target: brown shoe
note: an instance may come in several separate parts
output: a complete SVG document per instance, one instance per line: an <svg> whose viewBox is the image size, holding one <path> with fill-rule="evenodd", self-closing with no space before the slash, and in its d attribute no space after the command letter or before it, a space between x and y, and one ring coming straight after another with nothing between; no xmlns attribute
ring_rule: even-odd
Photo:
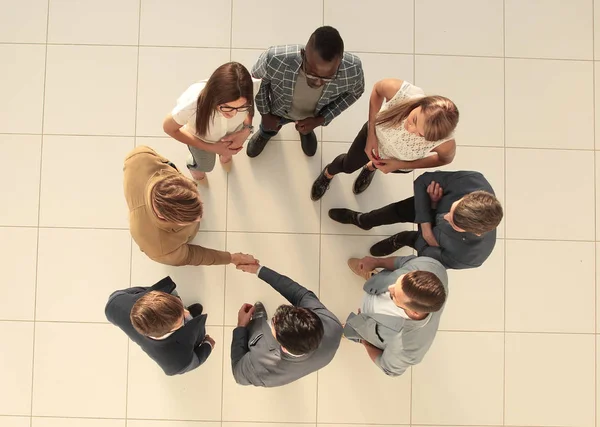
<svg viewBox="0 0 600 427"><path fill-rule="evenodd" d="M360 277L364 278L365 280L369 280L374 273L375 275L375 271L367 271L363 269L360 268L360 259L356 258L350 258L348 261L348 265L352 272Z"/></svg>

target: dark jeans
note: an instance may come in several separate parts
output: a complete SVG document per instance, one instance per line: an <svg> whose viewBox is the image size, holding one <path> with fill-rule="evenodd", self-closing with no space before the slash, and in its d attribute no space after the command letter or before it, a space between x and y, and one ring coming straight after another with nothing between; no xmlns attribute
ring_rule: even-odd
<svg viewBox="0 0 600 427"><path fill-rule="evenodd" d="M360 224L366 227L374 227L384 225L399 223L414 223L416 214L415 212L414 197L410 197L410 198L390 204L381 208L365 213L360 216Z"/></svg>
<svg viewBox="0 0 600 427"><path fill-rule="evenodd" d="M285 118L281 118L279 122L278 126L276 130L268 130L264 128L262 124L262 119L260 124L259 127L260 136L266 139L269 139L275 136L279 131L282 127L284 125L295 121L290 119Z"/></svg>

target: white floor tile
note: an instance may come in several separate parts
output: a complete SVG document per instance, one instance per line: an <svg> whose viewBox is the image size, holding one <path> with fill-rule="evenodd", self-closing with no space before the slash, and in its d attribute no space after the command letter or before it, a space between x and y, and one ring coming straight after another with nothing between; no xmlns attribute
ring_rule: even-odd
<svg viewBox="0 0 600 427"><path fill-rule="evenodd" d="M480 268L463 270L448 270L449 282L449 290L448 301L441 319L440 330L469 331L504 331L504 287L505 279L504 275L505 263L504 258L505 240L498 240L493 252L486 262Z"/></svg>
<svg viewBox="0 0 600 427"><path fill-rule="evenodd" d="M0 282L0 293L5 297L0 300L0 319L7 320L34 320L35 300L36 272L35 268L37 257L37 228L9 228L1 227L0 232L0 270L4 279Z"/></svg>
<svg viewBox="0 0 600 427"><path fill-rule="evenodd" d="M101 46L70 46L54 45L48 47L45 100L44 125L44 132L57 134L116 135L133 136L135 127L135 101L137 66L137 47Z"/></svg>
<svg viewBox="0 0 600 427"><path fill-rule="evenodd" d="M345 423L408 424L410 420L410 399L411 369L407 370L401 377L390 377L384 374L370 359L362 345L343 338L340 347L334 360L319 372L318 391L318 415L317 419L319 423Z"/></svg>
<svg viewBox="0 0 600 427"><path fill-rule="evenodd" d="M506 278L506 331L531 332L593 333L595 329L594 321L595 307L595 252L594 243L588 242L517 241L507 241ZM563 315L565 284L569 282L569 291L578 296L577 310L568 311L568 315ZM547 268L552 265L577 266L577 268Z"/></svg>
<svg viewBox="0 0 600 427"><path fill-rule="evenodd" d="M594 0L593 6L594 10L594 29L600 28L600 3L598 0ZM594 49L595 47L594 58L596 59L600 59L600 31L594 31Z"/></svg>
<svg viewBox="0 0 600 427"><path fill-rule="evenodd" d="M216 342L215 348L205 363L193 371L178 376L166 376L160 367L152 360L135 344L130 341L129 350L128 399L127 418L151 419L194 420L212 421L220 419L221 413L222 360L223 354L229 347L229 343L224 340L222 327L208 327L207 332Z"/></svg>
<svg viewBox="0 0 600 427"><path fill-rule="evenodd" d="M480 58L468 57L416 55L415 84L424 89L427 94L434 94L449 97L457 106L460 113L460 119L455 134L457 145L486 146L504 147L504 60L500 58Z"/></svg>
<svg viewBox="0 0 600 427"><path fill-rule="evenodd" d="M33 416L52 416L118 418L125 418L125 401L127 374L127 337L116 326L105 324L83 324L45 323L41 322L36 324L35 345L33 399Z"/></svg>
<svg viewBox="0 0 600 427"><path fill-rule="evenodd" d="M127 427L221 427L221 422L207 422L185 421L176 421L154 420L137 420L127 419Z"/></svg>
<svg viewBox="0 0 600 427"><path fill-rule="evenodd" d="M31 427L126 427L126 420L106 419L95 419L73 418L49 418L33 417Z"/></svg>
<svg viewBox="0 0 600 427"><path fill-rule="evenodd" d="M113 291L129 287L130 267L130 238L127 230L107 230L44 228L40 231L39 241L36 310L36 319L44 321L105 322L104 308L108 297Z"/></svg>
<svg viewBox="0 0 600 427"><path fill-rule="evenodd" d="M319 218L320 203L310 200L310 192L313 181L321 171L321 143L314 157L304 155L299 144L281 143L273 140L265 148L261 155L255 158L249 158L242 153L235 160L235 165L228 177L228 197L227 230L251 232L318 233L320 229Z"/></svg>
<svg viewBox="0 0 600 427"><path fill-rule="evenodd" d="M0 415L0 425L4 425L12 427L31 427L31 418L28 416L16 417Z"/></svg>
<svg viewBox="0 0 600 427"><path fill-rule="evenodd" d="M594 376L590 373L594 372L595 354L595 337L590 335L534 334L506 334L505 425L590 426L594 424Z"/></svg>
<svg viewBox="0 0 600 427"><path fill-rule="evenodd" d="M0 132L9 133L41 133L42 127L42 117L44 93L44 80L46 47L41 45L7 45L0 45L0 55L3 59L3 64L0 70L0 110L2 114L0 118Z"/></svg>
<svg viewBox="0 0 600 427"><path fill-rule="evenodd" d="M402 54L387 54L359 53L358 55L361 60L365 78L365 91L359 100L333 120L329 125L323 128L323 141L331 141L352 142L368 118L369 100L374 84L380 80L388 78L396 78L412 82L414 82L413 63L413 56Z"/></svg>
<svg viewBox="0 0 600 427"><path fill-rule="evenodd" d="M262 423L258 422L257 423L239 422L223 422L221 427L269 427L271 424ZM316 427L316 424L308 423L289 423L285 422L285 427ZM353 426L356 427L358 426Z"/></svg>
<svg viewBox="0 0 600 427"><path fill-rule="evenodd" d="M597 291L600 285L600 243L596 242L595 246L596 256L596 285L596 313L599 313L600 307L600 292ZM596 334L600 329L600 316L596 315Z"/></svg>
<svg viewBox="0 0 600 427"><path fill-rule="evenodd" d="M165 46L217 47L230 48L231 21L231 0L216 2L208 0L177 0L169 3L158 0L142 0L141 13L140 45Z"/></svg>
<svg viewBox="0 0 600 427"><path fill-rule="evenodd" d="M227 240L227 247L230 252L237 252L250 253L260 260L262 265L290 278L319 296L319 235L284 234L228 233ZM227 269L225 304L225 325L236 326L238 312L243 303L253 304L257 301L262 301L270 317L281 304L290 303L268 284L254 275L237 270L231 264Z"/></svg>
<svg viewBox="0 0 600 427"><path fill-rule="evenodd" d="M0 169L0 182L11 182L11 185L2 186L0 193L1 200L10 201L10 209L0 209L0 225L37 226L38 216L40 181L40 168L42 137L38 135L0 135L0 154L6 161L4 167Z"/></svg>
<svg viewBox="0 0 600 427"><path fill-rule="evenodd" d="M220 265L216 266L168 266L153 261L140 251L138 246L133 242L131 277L131 286L151 286L166 276L170 276L177 285L177 290L184 303L188 306L199 301L208 315L207 325L223 325L223 308L224 294L225 267ZM225 233L201 232L190 243L218 250L225 250Z"/></svg>
<svg viewBox="0 0 600 427"><path fill-rule="evenodd" d="M46 37L48 0L25 0L17 3L8 1L0 3L0 41L5 42L28 43L46 43Z"/></svg>
<svg viewBox="0 0 600 427"><path fill-rule="evenodd" d="M290 3L291 10L275 0L233 0L232 33L232 48L267 48L274 45L295 44L305 44L313 32L323 24L322 12L323 8L323 0L308 0L299 5L294 3Z"/></svg>
<svg viewBox="0 0 600 427"><path fill-rule="evenodd" d="M2 386L0 390L0 413L10 415L31 415L31 399L33 352L34 326L32 322L0 322L0 331L5 343L11 344L4 346L0 354L0 378L2 378ZM0 425L3 421L0 417Z"/></svg>
<svg viewBox="0 0 600 427"><path fill-rule="evenodd" d="M512 57L579 59L593 59L593 2L586 0L575 0L567 3L560 0L547 0L543 1L529 0L505 0L506 55ZM568 33L568 37L563 36Z"/></svg>
<svg viewBox="0 0 600 427"><path fill-rule="evenodd" d="M200 225L200 231L226 231L227 179L227 174L223 169L217 160L214 170L208 174L208 186L204 185L199 185L198 187L203 205L203 216ZM149 146L165 157L172 161L183 174L191 179L191 175L187 168L187 160L190 156L190 152L186 145L169 137L136 137L136 146ZM232 167L235 168L235 164L240 157L245 156L245 152L241 152L235 158Z"/></svg>
<svg viewBox="0 0 600 427"><path fill-rule="evenodd" d="M42 160L42 175L40 219L40 226L112 228L128 229L127 205L123 193L123 182L122 171L124 158L134 147L134 137L109 137L45 136ZM90 153L90 157L82 156L82 153Z"/></svg>
<svg viewBox="0 0 600 427"><path fill-rule="evenodd" d="M215 69L229 61L230 55L229 50L223 49L168 48L141 47L139 54L139 71L137 105L137 135L148 136L165 136L162 126L164 118L170 113L177 104L177 100L189 86L199 81L208 79Z"/></svg>
<svg viewBox="0 0 600 427"><path fill-rule="evenodd" d="M416 424L428 424L432 423L469 425L474 424L502 425L503 413L502 396L503 392L504 336L500 333L439 332L431 348L422 363L413 368L412 395L412 422Z"/></svg>
<svg viewBox="0 0 600 427"><path fill-rule="evenodd" d="M229 347L231 343L233 327L225 327L225 340L224 345L228 347L223 360L223 421L285 423L314 423L316 419L317 391L317 374L313 373L290 384L281 387L271 388L237 385L233 377Z"/></svg>
<svg viewBox="0 0 600 427"><path fill-rule="evenodd" d="M324 0L324 23L334 27L339 31L344 41L344 48L349 51L399 53L413 53L413 2L409 0L379 0L375 4L356 0L349 1L339 0ZM382 19L386 20L382 13L387 17L402 20L402 25L395 25L391 23L383 24ZM360 27L360 31L355 30Z"/></svg>
<svg viewBox="0 0 600 427"><path fill-rule="evenodd" d="M600 105L600 62L595 61L594 76L594 86L595 90L594 99L595 105ZM600 108L595 110L595 129L600 129ZM595 149L600 149L600 136L596 137L595 135ZM600 58L600 53L598 57Z"/></svg>
<svg viewBox="0 0 600 427"><path fill-rule="evenodd" d="M516 59L506 59L506 147L515 147L581 149L592 149L594 145L594 123L593 106L594 100L592 63L577 61L559 61ZM556 99L561 101L567 108L556 108ZM569 81L568 85L559 83Z"/></svg>
<svg viewBox="0 0 600 427"><path fill-rule="evenodd" d="M594 240L594 216L593 195L594 177L593 152L572 151L517 149L506 149L506 209L505 214L506 234L508 238L535 239Z"/></svg>
<svg viewBox="0 0 600 427"><path fill-rule="evenodd" d="M80 0L75 2L68 0L50 0L48 38L48 42L52 43L79 44L97 44L138 45L139 6L140 0L107 0L100 2L92 0Z"/></svg>
<svg viewBox="0 0 600 427"><path fill-rule="evenodd" d="M476 0L456 0L452 2L441 0L425 0L416 2L415 21L416 53L489 56L503 56L503 2L499 0L480 1Z"/></svg>

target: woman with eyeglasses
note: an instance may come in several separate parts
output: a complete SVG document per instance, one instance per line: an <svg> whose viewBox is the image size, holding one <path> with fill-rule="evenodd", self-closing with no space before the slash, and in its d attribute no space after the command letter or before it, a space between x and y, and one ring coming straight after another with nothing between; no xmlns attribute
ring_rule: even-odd
<svg viewBox="0 0 600 427"><path fill-rule="evenodd" d="M360 194L368 188L377 170L385 173L408 173L415 169L438 167L450 163L454 159L456 146L453 133L459 119L459 113L455 104L447 98L440 96L426 96L422 89L400 79L384 79L374 85L370 99L368 120L359 132L347 153L340 155L327 165L313 184L311 191L311 200L319 200L326 192L334 175L341 173L349 174L363 168L352 186L354 194Z"/></svg>
<svg viewBox="0 0 600 427"><path fill-rule="evenodd" d="M216 69L208 80L201 81L190 86L179 98L175 107L163 122L163 130L173 138L187 145L191 154L186 165L195 181L206 183L206 173L213 170L217 154L224 169L228 172L232 164L232 157L242 149L244 143L253 130L252 119L254 111L253 104L254 89L252 76L242 64L235 62L229 62Z"/></svg>

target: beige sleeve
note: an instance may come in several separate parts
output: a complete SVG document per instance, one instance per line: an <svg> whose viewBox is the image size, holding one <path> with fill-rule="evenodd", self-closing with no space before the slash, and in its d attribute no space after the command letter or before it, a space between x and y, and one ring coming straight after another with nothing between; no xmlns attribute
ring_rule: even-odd
<svg viewBox="0 0 600 427"><path fill-rule="evenodd" d="M190 265L223 265L231 263L231 254L228 252L221 251L190 244L184 244L171 253L155 258L155 261L165 264L177 266Z"/></svg>

